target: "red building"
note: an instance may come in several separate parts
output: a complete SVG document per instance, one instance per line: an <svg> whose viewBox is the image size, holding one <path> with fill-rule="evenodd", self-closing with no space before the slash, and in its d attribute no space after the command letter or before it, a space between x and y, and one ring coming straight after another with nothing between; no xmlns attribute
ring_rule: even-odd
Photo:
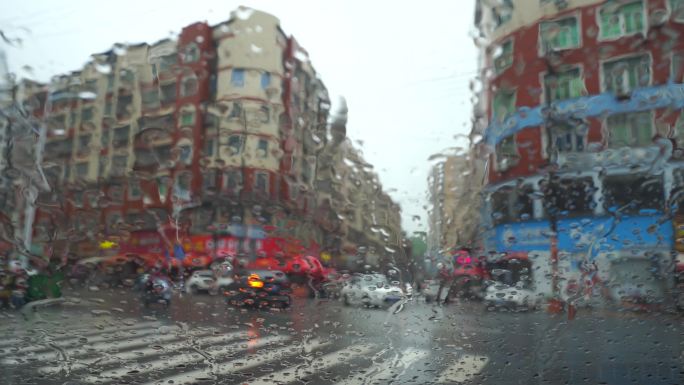
<svg viewBox="0 0 684 385"><path fill-rule="evenodd" d="M648 256L656 256L653 268L667 277L675 236L672 222L659 220L679 198L672 193L684 180L681 144L684 137L684 120L681 116L684 100L683 85L684 41L678 37L684 32L684 2L671 0L575 1L525 1L477 2L476 21L485 45L481 58L485 86L478 105L479 113L475 131L484 135L484 143L492 150L488 156L483 220L489 230L485 236L485 247L491 251L529 254L535 268L534 284L539 293L551 293L551 281L545 278L564 270L567 276L563 283L578 278L587 260L596 262L601 276L616 278L634 266L648 264ZM662 296L669 284L658 278L659 285L652 290ZM553 247L558 249L562 261L550 257ZM657 237L646 236L648 229L656 229ZM617 209L624 217L619 222L614 214Z"/></svg>

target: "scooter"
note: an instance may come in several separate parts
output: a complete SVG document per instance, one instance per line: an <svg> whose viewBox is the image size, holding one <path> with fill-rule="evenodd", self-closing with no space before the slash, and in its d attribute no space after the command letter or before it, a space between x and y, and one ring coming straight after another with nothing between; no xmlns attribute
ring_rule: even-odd
<svg viewBox="0 0 684 385"><path fill-rule="evenodd" d="M168 280L158 277L151 277L142 291L142 298L143 304L147 307L154 303L163 303L166 307L170 306L172 294L172 285Z"/></svg>

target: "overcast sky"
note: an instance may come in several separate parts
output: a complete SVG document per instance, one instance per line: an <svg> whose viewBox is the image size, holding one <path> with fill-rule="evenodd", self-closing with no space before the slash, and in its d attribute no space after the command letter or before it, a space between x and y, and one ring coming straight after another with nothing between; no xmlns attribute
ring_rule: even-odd
<svg viewBox="0 0 684 385"><path fill-rule="evenodd" d="M467 144L460 136L470 131L471 97L469 83L476 73L477 52L471 39L475 0L407 1L297 1L293 0L255 1L205 0L187 1L159 0L77 1L25 0L20 2L3 1L0 5L0 29L10 38L22 38L21 46L16 48L0 42L6 51L11 69L20 76L46 81L53 75L81 68L93 53L105 51L116 42L126 43L153 42L166 37L173 37L186 25L196 21L206 21L212 24L228 19L231 11L243 4L278 16L285 32L294 36L309 53L313 64L325 83L334 102L338 96L345 96L349 107L348 136L360 146L367 161L374 165L386 190L402 207L403 227L410 234L416 230L427 231L426 212L427 175L431 164L427 159L432 155Z"/></svg>

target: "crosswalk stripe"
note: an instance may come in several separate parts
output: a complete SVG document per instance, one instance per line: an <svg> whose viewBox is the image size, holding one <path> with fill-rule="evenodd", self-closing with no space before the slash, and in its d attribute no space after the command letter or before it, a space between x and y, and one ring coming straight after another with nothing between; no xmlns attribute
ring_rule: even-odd
<svg viewBox="0 0 684 385"><path fill-rule="evenodd" d="M123 342L111 344L97 344L87 348L88 350L83 352L70 355L70 358L74 358L92 355L98 353L105 353L97 357L84 360L80 360L74 362L71 371L77 371L88 367L95 362L102 364L113 361L105 359L108 349L116 349L117 351L134 348L148 346L161 343L168 343L182 340L183 337L176 335L164 335L153 339L147 338L140 340L127 340ZM64 368L53 365L47 365L38 368L38 371L43 374L53 375L62 372ZM43 361L55 356L54 352L47 353L31 358ZM111 355L119 357L121 354L114 353ZM92 352L97 347L98 352Z"/></svg>
<svg viewBox="0 0 684 385"><path fill-rule="evenodd" d="M489 360L487 356L483 356L466 354L459 358L459 360L441 372L441 373L437 380L437 383L461 383L473 379L473 376L481 372L488 362Z"/></svg>
<svg viewBox="0 0 684 385"><path fill-rule="evenodd" d="M86 337L118 331L128 331L147 328L154 326L158 327L163 325L158 321L149 321L147 322L139 322L133 325L115 325L91 331L85 331L81 333L78 333L79 337ZM40 337L40 333L47 330L39 327L32 330L21 337L7 339L0 341L0 348L13 345L29 342L34 337ZM64 335L52 338L53 341L57 341L72 338L78 328L71 329L73 330L66 329ZM83 327L83 325L78 325L78 327ZM54 331L52 333L54 336Z"/></svg>
<svg viewBox="0 0 684 385"><path fill-rule="evenodd" d="M395 378L406 370L415 362L430 355L428 351L412 348L408 348L399 353L392 358L381 363L377 363L372 366L370 370L365 370L364 373L351 376L337 383L336 385L354 385L371 384L382 381L384 384L391 379Z"/></svg>
<svg viewBox="0 0 684 385"><path fill-rule="evenodd" d="M279 361L286 357L292 356L303 352L309 352L327 346L331 342L315 339L301 343L296 343L283 347L267 350L263 352L259 352L246 358L241 358L225 362L221 362L219 367L210 373L207 368L195 370L149 382L143 385L174 384L196 383L199 378L210 378L216 376L223 376L242 371L270 363L274 361Z"/></svg>
<svg viewBox="0 0 684 385"><path fill-rule="evenodd" d="M162 336L144 341L133 341L112 347L118 350L133 347L139 347L146 346L146 348L114 353L87 359L81 359L76 362L74 367L70 368L70 372L76 372L83 369L86 369L95 364L99 366L114 363L119 363L129 360L136 360L146 356L154 356L163 354L171 350L178 350L190 347L184 335L174 335ZM197 344L229 342L245 336L247 332L235 332L216 336L209 332L206 332L192 336ZM47 373L58 373L62 371L62 367L44 366L38 370ZM172 342L167 345L159 345L159 344Z"/></svg>
<svg viewBox="0 0 684 385"><path fill-rule="evenodd" d="M303 368L303 367L288 368L259 377L247 382L251 385L258 385L283 384L292 382L302 380L309 376L314 372L318 372L343 363L351 359L368 353L374 349L376 345L361 345L359 346L352 346L327 354L314 358L310 367ZM304 372L302 372L303 369L308 369Z"/></svg>
<svg viewBox="0 0 684 385"><path fill-rule="evenodd" d="M177 365L201 362L205 359L200 353L179 353L175 356L165 360L157 360L143 364L143 366L134 369L136 376L145 373L171 368ZM285 341L289 340L289 337L283 336L267 336L254 341L248 341L246 347L242 347L243 343L234 345L234 349L229 349L213 355L213 359L227 356L239 351L255 348L272 343ZM117 380L129 373L133 369L129 368L119 368L101 373L96 376L88 376L81 381L91 383L109 383ZM226 340L216 339L217 344Z"/></svg>
<svg viewBox="0 0 684 385"><path fill-rule="evenodd" d="M157 328L147 332L124 337L119 336L113 337L103 336L91 339L86 343L78 343L71 346L57 345L66 351L69 357L73 358L90 355L111 349L122 350L141 346L145 346L162 341L166 342L184 338L178 334L180 329L174 326L170 331L160 336ZM35 361L41 361L48 360L55 357L54 347L48 352L36 354L32 354L26 357L12 357L3 359L0 363L5 364L19 364L24 363L28 360ZM194 337L210 334L206 331L203 332L199 331L192 334Z"/></svg>
<svg viewBox="0 0 684 385"><path fill-rule="evenodd" d="M45 344L51 342L62 348L82 347L90 343L94 343L106 341L111 341L115 342L132 338L141 338L153 334L159 334L158 327L152 327L150 328L135 329L138 333L126 335L120 335L119 333L107 334L101 334L95 335L90 338L83 336L74 337L58 340L50 340L46 339L43 343L25 347L16 350L3 353L0 353L0 357L6 357L12 355L23 355L31 353L36 353L52 351L53 349ZM176 326L172 326L170 331L175 332L180 329ZM127 331L132 333L132 330ZM84 337L88 340L83 340Z"/></svg>

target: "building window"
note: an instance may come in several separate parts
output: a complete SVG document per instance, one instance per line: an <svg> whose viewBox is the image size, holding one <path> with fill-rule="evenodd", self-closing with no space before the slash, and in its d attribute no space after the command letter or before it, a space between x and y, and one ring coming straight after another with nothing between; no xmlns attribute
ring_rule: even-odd
<svg viewBox="0 0 684 385"><path fill-rule="evenodd" d="M186 63L191 63L195 62L199 60L199 49L196 44L192 43L185 48L185 50L183 60Z"/></svg>
<svg viewBox="0 0 684 385"><path fill-rule="evenodd" d="M131 115L133 99L133 95L119 95L117 100L116 115L117 120L123 120L130 119Z"/></svg>
<svg viewBox="0 0 684 385"><path fill-rule="evenodd" d="M268 190L268 173L258 172L255 176L255 183L254 188L257 193L265 194Z"/></svg>
<svg viewBox="0 0 684 385"><path fill-rule="evenodd" d="M515 91L509 90L499 90L495 95L493 100L492 111L492 119L500 121L503 121L508 115L513 113L515 109L516 96Z"/></svg>
<svg viewBox="0 0 684 385"><path fill-rule="evenodd" d="M122 69L120 72L120 82L125 85L130 86L134 84L134 78L135 80L134 72L128 69Z"/></svg>
<svg viewBox="0 0 684 385"><path fill-rule="evenodd" d="M174 103L176 99L176 82L166 84L160 86L161 96L161 104L166 105Z"/></svg>
<svg viewBox="0 0 684 385"><path fill-rule="evenodd" d="M121 186L114 186L109 189L109 196L113 203L120 204L124 203L123 202L123 190Z"/></svg>
<svg viewBox="0 0 684 385"><path fill-rule="evenodd" d="M127 168L128 156L124 155L114 156L112 159L112 163L111 176L121 176L125 175Z"/></svg>
<svg viewBox="0 0 684 385"><path fill-rule="evenodd" d="M604 90L608 92L612 92L618 95L628 94L634 89L638 87L648 86L650 83L650 57L647 55L620 59L603 63Z"/></svg>
<svg viewBox="0 0 684 385"><path fill-rule="evenodd" d="M610 148L625 147L636 147L649 145L652 141L653 131L653 124L650 110L643 112L626 113L613 115L608 117L607 122L609 134L609 139L608 144Z"/></svg>
<svg viewBox="0 0 684 385"><path fill-rule="evenodd" d="M499 170L503 171L512 165L512 163L518 156L517 150L516 146L515 135L513 134L501 140L496 146L495 152L497 161L497 166Z"/></svg>
<svg viewBox="0 0 684 385"><path fill-rule="evenodd" d="M572 70L561 72L554 74L548 74L544 76L544 89L547 102L551 102L580 97L584 90L584 83L579 69L572 69Z"/></svg>
<svg viewBox="0 0 684 385"><path fill-rule="evenodd" d="M138 179L133 178L128 180L128 186L127 191L128 199L133 200L140 199L140 198L142 194L140 183Z"/></svg>
<svg viewBox="0 0 684 385"><path fill-rule="evenodd" d="M613 2L603 7L600 11L600 37L603 39L610 39L633 34L643 32L645 24L644 17L645 15L643 1L636 1L626 4L617 2Z"/></svg>
<svg viewBox="0 0 684 385"><path fill-rule="evenodd" d="M194 111L190 110L185 110L181 112L181 120L180 125L183 126L190 126L194 125L195 121L195 115Z"/></svg>
<svg viewBox="0 0 684 385"><path fill-rule="evenodd" d="M114 86L114 82L115 78L114 73L111 73L107 75L107 87L106 85L107 91L113 91Z"/></svg>
<svg viewBox="0 0 684 385"><path fill-rule="evenodd" d="M497 28L509 21L511 18L513 13L513 9L514 9L512 0L501 0L498 5L492 8L492 12L495 23Z"/></svg>
<svg viewBox="0 0 684 385"><path fill-rule="evenodd" d="M271 74L268 72L263 72L261 75L261 88L264 89L268 88L270 86L271 82Z"/></svg>
<svg viewBox="0 0 684 385"><path fill-rule="evenodd" d="M123 127L119 127L114 130L113 140L112 147L124 147L129 145L130 126L125 126Z"/></svg>
<svg viewBox="0 0 684 385"><path fill-rule="evenodd" d="M81 121L83 122L90 121L93 119L94 115L94 109L91 107L86 108L82 109L81 114Z"/></svg>
<svg viewBox="0 0 684 385"><path fill-rule="evenodd" d="M79 152L83 152L89 150L89 148L91 141L91 136L90 134L87 134L79 136L79 142L78 150Z"/></svg>
<svg viewBox="0 0 684 385"><path fill-rule="evenodd" d="M108 117L112 117L113 115L113 105L112 101L108 101L105 103L104 112L104 116Z"/></svg>
<svg viewBox="0 0 684 385"><path fill-rule="evenodd" d="M671 73L670 80L676 83L680 83L684 81L684 52L677 52L672 54Z"/></svg>
<svg viewBox="0 0 684 385"><path fill-rule="evenodd" d="M266 106L261 106L259 111L260 117L260 121L263 123L268 123L270 120L270 111L268 107Z"/></svg>
<svg viewBox="0 0 684 385"><path fill-rule="evenodd" d="M561 20L542 22L540 25L540 36L539 40L541 44L541 52L544 53L555 50L561 50L580 47L580 37L578 25L578 21L576 17L570 17Z"/></svg>
<svg viewBox="0 0 684 385"><path fill-rule="evenodd" d="M215 115L211 113L207 113L204 115L203 124L204 129L217 128L219 127L219 118Z"/></svg>
<svg viewBox="0 0 684 385"><path fill-rule="evenodd" d="M245 83L245 70L240 68L235 68L232 70L231 77L231 85L235 87L244 87Z"/></svg>
<svg viewBox="0 0 684 385"><path fill-rule="evenodd" d="M611 210L615 210L619 209L625 214L637 213L642 209L662 209L664 204L664 187L662 175L640 174L628 174L626 175L607 175L603 177L603 189L604 201L607 208Z"/></svg>
<svg viewBox="0 0 684 385"><path fill-rule="evenodd" d="M684 22L684 0L671 0L669 1L672 14L672 19L678 22Z"/></svg>
<svg viewBox="0 0 684 385"><path fill-rule="evenodd" d="M182 172L176 176L174 187L174 196L182 200L188 201L191 199L190 192L192 181L192 173L188 172Z"/></svg>
<svg viewBox="0 0 684 385"><path fill-rule="evenodd" d="M169 71L170 70L176 65L177 61L177 55L175 54L170 54L159 58L158 65L158 71L161 72Z"/></svg>
<svg viewBox="0 0 684 385"><path fill-rule="evenodd" d="M76 164L75 170L76 174L77 177L82 178L86 177L88 173L89 163L87 162L81 162Z"/></svg>
<svg viewBox="0 0 684 385"><path fill-rule="evenodd" d="M147 90L142 93L142 104L145 109L153 109L159 107L159 90L156 88Z"/></svg>
<svg viewBox="0 0 684 385"><path fill-rule="evenodd" d="M533 202L532 195L534 191L532 186L528 184L520 187L508 186L503 186L490 195L491 209L491 215L495 225L506 223L530 220L533 214Z"/></svg>
<svg viewBox="0 0 684 385"><path fill-rule="evenodd" d="M76 110L71 110L69 114L69 121L70 127L76 127L76 123L78 118L78 115Z"/></svg>
<svg viewBox="0 0 684 385"><path fill-rule="evenodd" d="M205 171L202 176L202 181L203 189L204 191L216 189L216 185L217 171L214 169L210 169L212 170Z"/></svg>
<svg viewBox="0 0 684 385"><path fill-rule="evenodd" d="M243 140L242 136L238 135L231 135L228 140L228 146L230 151L230 155L236 155L241 153L242 151L243 144Z"/></svg>
<svg viewBox="0 0 684 385"><path fill-rule="evenodd" d="M675 136L677 148L684 148L684 111L681 111L675 125Z"/></svg>
<svg viewBox="0 0 684 385"><path fill-rule="evenodd" d="M259 139L256 154L258 159L259 158L267 158L268 154L268 141L265 139Z"/></svg>
<svg viewBox="0 0 684 385"><path fill-rule="evenodd" d="M157 184L159 197L161 202L164 203L167 197L168 192L168 188L170 181L171 180L169 176L159 176L161 177L157 177Z"/></svg>
<svg viewBox="0 0 684 385"><path fill-rule="evenodd" d="M509 38L501 47L501 51L498 56L495 57L494 62L496 73L500 73L512 65L513 61L513 40Z"/></svg>
<svg viewBox="0 0 684 385"><path fill-rule="evenodd" d="M545 195L544 207L556 209L560 215L568 217L580 216L593 214L595 206L594 199L594 194L596 190L592 177L583 177L581 178L564 178L558 179L551 193Z"/></svg>
<svg viewBox="0 0 684 385"><path fill-rule="evenodd" d="M111 233L112 232L116 230L118 226L122 219L122 216L120 212L109 212L106 216L106 231Z"/></svg>
<svg viewBox="0 0 684 385"><path fill-rule="evenodd" d="M583 127L574 127L570 125L556 125L551 128L552 143L555 145L554 149L558 152L562 153L575 152L583 152L585 147L585 133Z"/></svg>
<svg viewBox="0 0 684 385"><path fill-rule="evenodd" d="M242 176L241 172L234 170L229 171L225 171L223 175L223 189L229 192L237 192L241 188L242 182Z"/></svg>
<svg viewBox="0 0 684 385"><path fill-rule="evenodd" d="M89 79L91 80L86 80L86 81L83 88L84 91L89 91L97 94L98 89L97 85L98 81L97 79Z"/></svg>
<svg viewBox="0 0 684 385"><path fill-rule="evenodd" d="M187 165L191 164L192 160L192 146L189 144L184 144L180 146L179 147L179 158L181 162Z"/></svg>
<svg viewBox="0 0 684 385"><path fill-rule="evenodd" d="M215 152L215 150L216 142L214 138L205 138L204 140L204 144L203 155L209 157L210 157L214 156Z"/></svg>
<svg viewBox="0 0 684 385"><path fill-rule="evenodd" d="M233 107L230 113L229 117L232 118L238 118L242 116L242 104L239 102L233 102Z"/></svg>
<svg viewBox="0 0 684 385"><path fill-rule="evenodd" d="M105 171L107 164L108 158L103 156L104 157L100 157L98 163L98 176L99 178L103 178L105 175Z"/></svg>
<svg viewBox="0 0 684 385"><path fill-rule="evenodd" d="M184 77L182 81L181 95L184 97L191 96L196 94L198 90L198 80L195 74Z"/></svg>

